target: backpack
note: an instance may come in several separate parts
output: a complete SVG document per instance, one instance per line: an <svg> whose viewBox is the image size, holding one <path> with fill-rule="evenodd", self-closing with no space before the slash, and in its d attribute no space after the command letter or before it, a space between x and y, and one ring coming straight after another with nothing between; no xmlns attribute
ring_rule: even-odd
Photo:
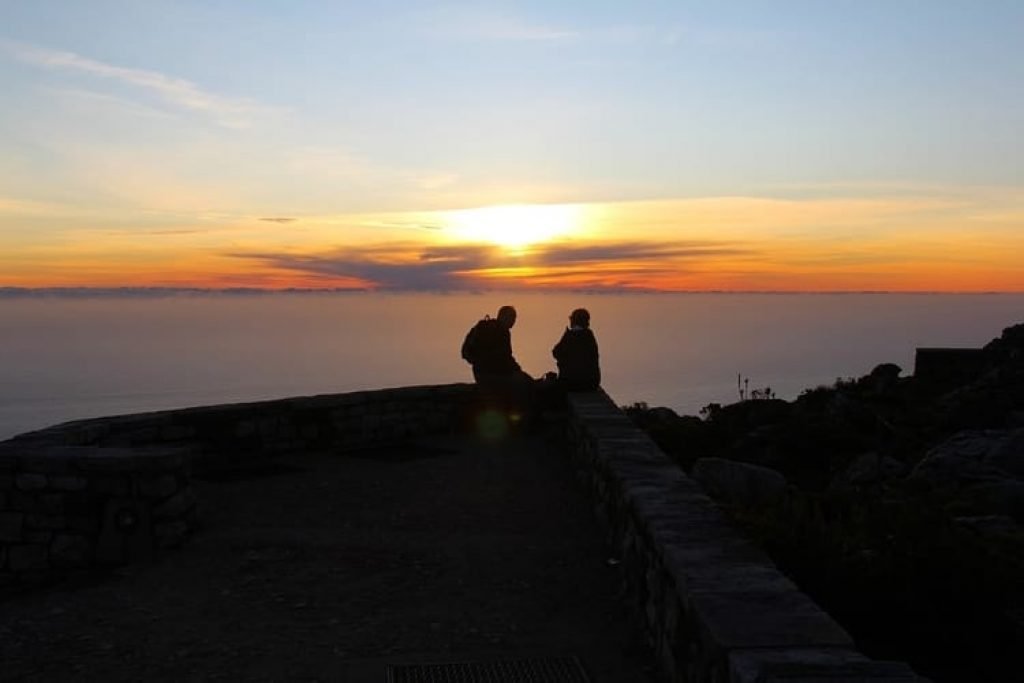
<svg viewBox="0 0 1024 683"><path fill-rule="evenodd" d="M465 338L461 350L461 357L471 364L475 365L483 361L497 349L501 343L501 328L497 319L492 319L489 315L479 321L470 329Z"/></svg>

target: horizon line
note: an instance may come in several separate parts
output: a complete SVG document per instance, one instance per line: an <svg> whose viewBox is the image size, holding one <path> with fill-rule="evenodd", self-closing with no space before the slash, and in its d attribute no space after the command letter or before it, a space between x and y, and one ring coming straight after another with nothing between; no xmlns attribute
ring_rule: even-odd
<svg viewBox="0 0 1024 683"><path fill-rule="evenodd" d="M625 294L646 295L688 294L741 295L906 295L929 296L954 295L1021 295L1024 291L1006 290L816 290L700 289L675 290L661 289L621 288L481 288L434 289L337 287L329 288L303 287L268 288L260 287L194 287L138 286L97 287L79 286L27 287L15 286L0 286L0 299L47 297L78 298L95 297L149 297L195 295L266 296L296 294L426 294L447 295L460 294L479 295L492 293L539 294L554 294L567 293L601 295L620 295Z"/></svg>

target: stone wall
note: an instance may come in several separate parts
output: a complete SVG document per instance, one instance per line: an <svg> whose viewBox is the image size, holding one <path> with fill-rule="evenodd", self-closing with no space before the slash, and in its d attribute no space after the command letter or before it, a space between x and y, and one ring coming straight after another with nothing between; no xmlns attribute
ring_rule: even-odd
<svg viewBox="0 0 1024 683"><path fill-rule="evenodd" d="M570 395L569 417L570 452L608 533L608 542L622 564L628 598L648 636L667 680L694 683L781 683L785 681L851 681L901 683L920 680L906 664L872 661L857 651L848 634L780 572L761 550L741 535L708 496L603 394L599 392Z"/></svg>
<svg viewBox="0 0 1024 683"><path fill-rule="evenodd" d="M24 434L0 443L0 584L57 577L71 571L145 560L181 543L197 524L197 508L191 475L246 468L297 453L314 452L338 453L403 442L417 436L450 430L463 415L462 408L471 394L472 385L413 387L176 410L79 421Z"/></svg>
<svg viewBox="0 0 1024 683"><path fill-rule="evenodd" d="M198 522L191 475L229 470L305 452L342 453L402 443L415 437L460 428L473 392L470 384L404 388L207 407L78 421L22 435L0 444L0 585L151 558L183 541ZM785 578L758 548L735 531L720 509L601 392L571 395L569 416L570 452L608 532L608 542L622 563L628 593L668 680L707 683L771 683L846 680L899 683L919 680L905 664L872 661L858 652L844 630Z"/></svg>

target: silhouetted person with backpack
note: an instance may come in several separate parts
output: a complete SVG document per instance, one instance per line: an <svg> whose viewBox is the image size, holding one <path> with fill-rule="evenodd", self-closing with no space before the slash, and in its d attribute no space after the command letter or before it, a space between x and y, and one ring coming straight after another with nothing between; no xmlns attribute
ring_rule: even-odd
<svg viewBox="0 0 1024 683"><path fill-rule="evenodd" d="M496 402L507 408L520 417L531 411L533 379L522 369L512 354L510 330L516 322L517 314L513 307L507 305L500 308L495 319L488 316L476 323L467 334L461 348L461 357L471 364L475 381L482 390L485 402Z"/></svg>
<svg viewBox="0 0 1024 683"><path fill-rule="evenodd" d="M510 331L517 319L517 311L511 306L507 305L500 308L495 319L488 316L477 322L466 335L461 351L462 357L471 364L474 378L478 384L488 384L498 382L505 383L522 379L533 381L522 369L512 354Z"/></svg>
<svg viewBox="0 0 1024 683"><path fill-rule="evenodd" d="M590 314L586 309L578 308L571 312L569 326L551 352L557 361L559 383L566 391L594 391L600 386L601 378L599 363L599 354L596 339L590 328Z"/></svg>

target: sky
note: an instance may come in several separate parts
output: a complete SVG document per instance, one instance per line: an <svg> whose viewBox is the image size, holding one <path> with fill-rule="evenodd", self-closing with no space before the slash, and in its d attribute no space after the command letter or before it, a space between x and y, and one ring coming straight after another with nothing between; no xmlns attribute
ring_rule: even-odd
<svg viewBox="0 0 1024 683"><path fill-rule="evenodd" d="M356 2L187 0L0 0L0 288L156 287L357 288L392 290L564 289L742 291L1024 291L1024 40L1024 2L996 0L877 0L689 2Z"/></svg>

